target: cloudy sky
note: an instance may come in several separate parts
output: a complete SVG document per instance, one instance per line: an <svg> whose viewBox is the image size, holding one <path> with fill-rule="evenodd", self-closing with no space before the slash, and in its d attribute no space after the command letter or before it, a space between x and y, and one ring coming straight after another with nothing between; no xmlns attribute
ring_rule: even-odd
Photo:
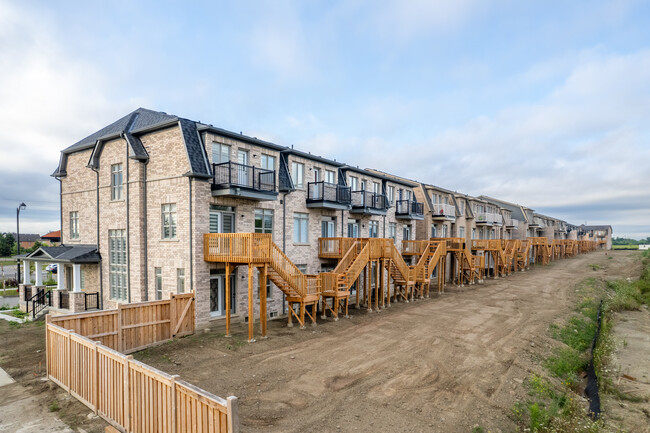
<svg viewBox="0 0 650 433"><path fill-rule="evenodd" d="M0 231L15 231L16 206L23 200L28 206L21 214L21 232L45 232L59 228L58 181L49 176L57 166L59 151L140 106L208 123L364 167L376 168L472 195L484 194L525 205L575 224L612 224L616 236L647 237L650 233L650 81L650 4L646 1L489 1L485 0L263 1L55 1L0 1Z"/></svg>

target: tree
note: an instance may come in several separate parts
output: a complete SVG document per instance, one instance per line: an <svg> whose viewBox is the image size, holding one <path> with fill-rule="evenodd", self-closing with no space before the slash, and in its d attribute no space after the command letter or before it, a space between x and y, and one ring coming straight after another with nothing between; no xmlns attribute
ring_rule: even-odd
<svg viewBox="0 0 650 433"><path fill-rule="evenodd" d="M12 251L15 245L15 239L11 233L0 233L0 256L4 257L12 255Z"/></svg>

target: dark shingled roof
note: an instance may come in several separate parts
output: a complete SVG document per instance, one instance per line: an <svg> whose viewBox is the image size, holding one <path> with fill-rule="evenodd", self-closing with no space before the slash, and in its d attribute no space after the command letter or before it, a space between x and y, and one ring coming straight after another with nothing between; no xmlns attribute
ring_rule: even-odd
<svg viewBox="0 0 650 433"><path fill-rule="evenodd" d="M45 258L54 261L59 262L82 263L97 263L102 260L96 246L92 245L77 245L73 246L65 245L50 247L41 247L25 257L29 259Z"/></svg>
<svg viewBox="0 0 650 433"><path fill-rule="evenodd" d="M169 115L163 112L154 111L143 108L139 108L107 126L81 140L65 149L63 152L68 153L93 147L98 140L110 137L118 136L122 133L128 131L135 131L175 121L179 118L174 115ZM129 125L132 121L133 125Z"/></svg>
<svg viewBox="0 0 650 433"><path fill-rule="evenodd" d="M211 177L212 175L204 149L198 133L196 123L186 119L179 119L179 125L181 129L187 152L190 165L190 174L197 176Z"/></svg>
<svg viewBox="0 0 650 433"><path fill-rule="evenodd" d="M23 242L33 242L40 241L42 237L38 234L33 234L21 233L20 236L20 241ZM11 234L14 238L15 241L17 237L17 236L15 232Z"/></svg>
<svg viewBox="0 0 650 433"><path fill-rule="evenodd" d="M612 230L612 229L611 225L581 225L580 228L584 229L582 230L586 230L603 231Z"/></svg>

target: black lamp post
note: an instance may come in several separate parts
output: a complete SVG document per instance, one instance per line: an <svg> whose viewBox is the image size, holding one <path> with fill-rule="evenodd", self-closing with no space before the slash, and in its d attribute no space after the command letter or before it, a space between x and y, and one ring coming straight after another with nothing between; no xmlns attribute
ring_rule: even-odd
<svg viewBox="0 0 650 433"><path fill-rule="evenodd" d="M25 209L27 205L23 202L18 206L17 211L17 255L20 255L20 242L19 221L19 217L20 211ZM20 285L21 279L20 261L18 260L17 260L18 282Z"/></svg>

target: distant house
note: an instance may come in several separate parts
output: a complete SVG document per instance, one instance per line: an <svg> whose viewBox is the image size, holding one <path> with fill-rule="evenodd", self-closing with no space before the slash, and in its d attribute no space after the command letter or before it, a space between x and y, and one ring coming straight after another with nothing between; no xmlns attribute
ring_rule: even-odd
<svg viewBox="0 0 650 433"><path fill-rule="evenodd" d="M640 244L639 246L639 250L649 250L650 248L650 244Z"/></svg>
<svg viewBox="0 0 650 433"><path fill-rule="evenodd" d="M611 225L581 225L579 228L579 238L582 240L588 240L597 241L599 248L608 250L612 249L612 235L613 231Z"/></svg>
<svg viewBox="0 0 650 433"><path fill-rule="evenodd" d="M41 236L38 234L27 234L21 233L20 236L20 245L22 249L25 249L32 248L37 241L41 241ZM12 233L14 239L17 239L17 235L16 233Z"/></svg>
<svg viewBox="0 0 650 433"><path fill-rule="evenodd" d="M58 230L57 231L53 231L41 236L41 242L45 243L49 243L49 245L54 246L59 245L61 240L61 232L62 231Z"/></svg>

